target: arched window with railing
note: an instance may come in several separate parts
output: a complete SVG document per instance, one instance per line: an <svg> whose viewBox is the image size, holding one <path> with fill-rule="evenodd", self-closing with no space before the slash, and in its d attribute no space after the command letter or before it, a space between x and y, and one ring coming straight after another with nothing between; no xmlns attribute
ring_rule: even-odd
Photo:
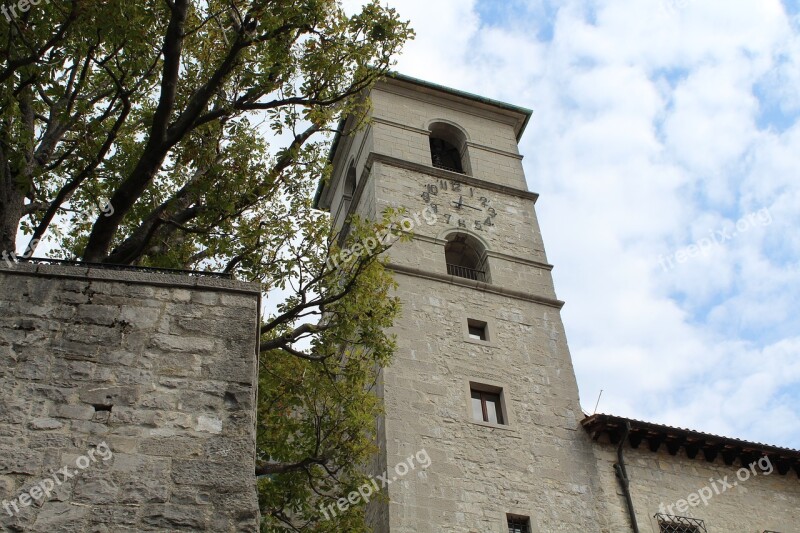
<svg viewBox="0 0 800 533"><path fill-rule="evenodd" d="M469 172L469 167L466 146L466 136L462 131L453 125L442 122L434 122L430 127L430 136L429 140L431 155L431 160L434 167L464 174Z"/></svg>
<svg viewBox="0 0 800 533"><path fill-rule="evenodd" d="M482 282L490 282L488 264L485 249L481 242L473 236L465 233L452 233L446 238L445 251L445 259L448 274L454 276Z"/></svg>

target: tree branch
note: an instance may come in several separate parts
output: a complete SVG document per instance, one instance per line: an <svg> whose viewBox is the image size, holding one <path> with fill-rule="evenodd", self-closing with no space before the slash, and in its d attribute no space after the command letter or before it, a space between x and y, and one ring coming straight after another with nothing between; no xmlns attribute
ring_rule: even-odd
<svg viewBox="0 0 800 533"><path fill-rule="evenodd" d="M275 474L280 474L302 470L311 465L324 465L329 459L325 457L309 457L295 463L266 463L256 467L255 472L255 476L263 476Z"/></svg>

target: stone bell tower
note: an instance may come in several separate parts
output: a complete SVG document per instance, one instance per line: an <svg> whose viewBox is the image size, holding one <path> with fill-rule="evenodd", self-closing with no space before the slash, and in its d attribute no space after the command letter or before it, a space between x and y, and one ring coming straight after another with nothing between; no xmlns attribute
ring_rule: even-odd
<svg viewBox="0 0 800 533"><path fill-rule="evenodd" d="M379 83L372 91L373 112L370 125L354 134L338 136L332 154L334 178L318 190L317 205L329 211L338 227L351 212L374 218L387 206L404 207L417 221L412 242L395 245L389 252L404 310L394 328L399 347L392 365L383 371L381 392L385 402L385 417L379 421L380 468L387 472L389 504L371 504L368 514L375 531L397 533L599 531L596 503L596 466L590 446L578 423L582 416L575 379L553 283L535 211L537 195L527 189L518 142L532 113L528 110L396 74ZM428 468L395 468L423 449L431 460Z"/></svg>

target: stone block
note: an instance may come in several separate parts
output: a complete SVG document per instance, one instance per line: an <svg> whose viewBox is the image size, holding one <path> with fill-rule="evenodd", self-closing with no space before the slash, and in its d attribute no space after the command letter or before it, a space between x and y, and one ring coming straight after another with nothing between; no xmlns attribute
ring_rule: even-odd
<svg viewBox="0 0 800 533"><path fill-rule="evenodd" d="M91 324L110 327L116 325L120 315L120 306L102 305L87 304L78 306L75 320L79 323Z"/></svg>
<svg viewBox="0 0 800 533"><path fill-rule="evenodd" d="M212 487L221 491L238 491L241 487L241 480L252 476L255 469L251 471L239 463L185 460L173 460L172 478L177 485L189 485L201 487Z"/></svg>
<svg viewBox="0 0 800 533"><path fill-rule="evenodd" d="M189 352L195 354L209 353L213 351L214 343L212 340L202 337L193 337L182 335L174 335L154 334L151 340L150 347L158 349L170 354Z"/></svg>
<svg viewBox="0 0 800 533"><path fill-rule="evenodd" d="M153 504L143 505L141 521L144 525L170 531L206 531L210 516L210 513L195 505Z"/></svg>
<svg viewBox="0 0 800 533"><path fill-rule="evenodd" d="M4 445L0 445L0 455L3 459L0 463L0 475L14 474L35 475L41 472L43 454L38 451L17 447L11 447Z"/></svg>
<svg viewBox="0 0 800 533"><path fill-rule="evenodd" d="M31 531L38 533L64 532L65 533L82 533L89 510L87 507L64 502L51 502L40 510L37 515Z"/></svg>
<svg viewBox="0 0 800 533"><path fill-rule="evenodd" d="M112 504L120 502L120 486L108 476L83 476L75 482L73 493L73 501L84 504L96 506Z"/></svg>
<svg viewBox="0 0 800 533"><path fill-rule="evenodd" d="M175 437L151 437L143 439L139 444L138 449L141 454L152 456L161 456L175 458L198 458L202 456L205 439L192 436L177 436Z"/></svg>
<svg viewBox="0 0 800 533"><path fill-rule="evenodd" d="M139 392L138 388L134 387L104 386L95 387L89 386L83 386L80 391L80 400L86 404L102 406L112 406L116 405L127 406L135 405L138 402Z"/></svg>

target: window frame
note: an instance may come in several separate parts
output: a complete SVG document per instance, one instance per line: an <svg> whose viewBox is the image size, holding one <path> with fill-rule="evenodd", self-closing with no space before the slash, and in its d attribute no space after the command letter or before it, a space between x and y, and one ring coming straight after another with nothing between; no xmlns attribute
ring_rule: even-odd
<svg viewBox="0 0 800 533"><path fill-rule="evenodd" d="M489 262L488 244L480 236L465 228L450 228L441 237L443 241L444 271L455 279L466 280L471 284L476 283L482 283L491 284L491 270Z"/></svg>
<svg viewBox="0 0 800 533"><path fill-rule="evenodd" d="M513 506L508 506L497 510L497 514L495 515L497 518L497 527L496 531L500 531L502 533L509 533L508 520L510 518L520 518L528 520L529 533L540 533L540 528L535 518L536 512L532 509Z"/></svg>
<svg viewBox="0 0 800 533"><path fill-rule="evenodd" d="M510 514L506 514L506 531L509 533L531 533L531 521L529 516L518 515L508 513ZM518 525L522 525L525 529L521 531L516 530L512 530L512 528ZM518 522L522 522L522 524L511 524L512 521Z"/></svg>
<svg viewBox="0 0 800 533"><path fill-rule="evenodd" d="M465 413L467 421L475 425L518 432L514 426L515 420L513 413L508 407L507 396L511 390L508 385L488 380L481 377L470 377L465 380L464 394L465 402ZM473 400L472 396L473 390L486 393L499 395L499 407L503 421L503 423L487 422L481 419L474 418Z"/></svg>
<svg viewBox="0 0 800 533"><path fill-rule="evenodd" d="M475 409L474 400L478 400L480 403L482 417L480 421L491 424L506 425L502 407L501 396L501 392L490 392L483 390L472 388L471 393L473 419L475 419ZM496 422L490 421L490 411L493 411ZM494 407L493 409L489 407L490 402Z"/></svg>
<svg viewBox="0 0 800 533"><path fill-rule="evenodd" d="M443 118L435 118L427 123L425 130L427 134L427 146L430 163L433 168L439 168L446 171L468 176L472 176L472 167L469 148L470 138L466 130L459 125ZM437 166L434 160L433 140L442 141L450 146L458 157L461 170L456 170L446 166Z"/></svg>
<svg viewBox="0 0 800 533"><path fill-rule="evenodd" d="M462 323L463 341L472 344L489 347L495 347L496 328L494 319L490 317L476 315L472 315L462 319ZM476 339L471 336L470 328L475 326L482 327L485 335L485 339Z"/></svg>
<svg viewBox="0 0 800 533"><path fill-rule="evenodd" d="M473 340L480 340L484 341L488 340L487 332L485 323L468 323L468 331L469 337Z"/></svg>

